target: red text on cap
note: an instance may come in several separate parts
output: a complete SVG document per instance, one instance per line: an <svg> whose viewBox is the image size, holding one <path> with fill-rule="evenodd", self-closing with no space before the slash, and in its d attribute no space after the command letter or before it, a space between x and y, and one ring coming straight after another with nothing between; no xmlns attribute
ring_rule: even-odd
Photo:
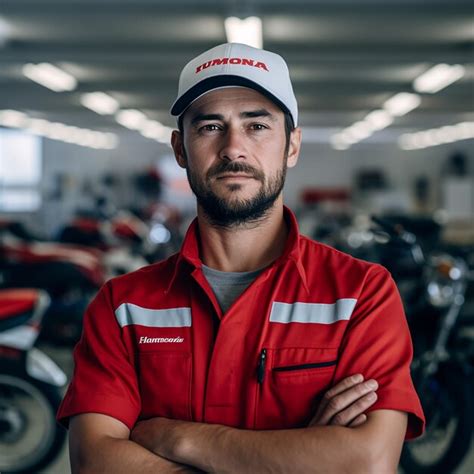
<svg viewBox="0 0 474 474"><path fill-rule="evenodd" d="M214 66L218 66L223 64L242 65L246 66L250 66L266 70L268 73L268 69L266 64L262 62L258 62L252 59L246 58L239 58L235 57L231 58L226 57L224 58L217 58L206 62L197 67L195 73L199 73L204 69Z"/></svg>

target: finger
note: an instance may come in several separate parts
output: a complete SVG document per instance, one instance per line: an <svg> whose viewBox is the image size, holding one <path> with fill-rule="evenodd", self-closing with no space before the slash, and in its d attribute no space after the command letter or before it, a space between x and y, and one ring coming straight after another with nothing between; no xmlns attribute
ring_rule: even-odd
<svg viewBox="0 0 474 474"><path fill-rule="evenodd" d="M364 378L362 374L356 374L345 378L332 387L326 392L327 398L331 398L341 393L354 386L363 382Z"/></svg>
<svg viewBox="0 0 474 474"><path fill-rule="evenodd" d="M358 416L347 426L352 427L356 427L361 425L367 421L367 416L364 414L362 414Z"/></svg>
<svg viewBox="0 0 474 474"><path fill-rule="evenodd" d="M331 398L343 392L359 383L363 382L364 378L362 374L355 374L341 380L339 383L329 389L324 395L319 404L315 415L311 421L310 426L316 422L320 417L326 407L326 406Z"/></svg>
<svg viewBox="0 0 474 474"><path fill-rule="evenodd" d="M375 392L370 392L350 405L348 408L339 412L331 419L330 424L332 425L345 426L349 426L351 422L361 415L371 406L376 402L377 396Z"/></svg>
<svg viewBox="0 0 474 474"><path fill-rule="evenodd" d="M325 395L326 402L322 407L318 414L318 419L317 424L321 424L324 425L329 423L333 418L360 399L373 392L378 388L378 383L372 379L365 382L357 384L351 387L343 392L329 398L331 393ZM362 410L355 414L353 418L364 411Z"/></svg>

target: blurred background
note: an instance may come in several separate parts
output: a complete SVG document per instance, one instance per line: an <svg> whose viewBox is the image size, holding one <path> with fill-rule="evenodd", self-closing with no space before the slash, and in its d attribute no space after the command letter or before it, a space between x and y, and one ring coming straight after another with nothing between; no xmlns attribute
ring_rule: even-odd
<svg viewBox="0 0 474 474"><path fill-rule="evenodd" d="M72 349L80 334L84 308L105 280L163 258L179 249L184 232L195 213L195 203L183 171L175 163L169 141L175 122L168 112L177 92L179 72L186 62L204 50L227 41L243 42L279 53L287 60L299 106L303 145L298 166L289 171L284 193L286 203L297 213L302 233L359 257L382 263L392 272L402 295L415 347L413 374L429 421L426 436L405 446L400 473L474 473L473 423L474 311L474 7L466 0L252 0L245 1L173 0L0 0L0 471L69 473L64 432L54 425L53 412L72 372Z"/></svg>

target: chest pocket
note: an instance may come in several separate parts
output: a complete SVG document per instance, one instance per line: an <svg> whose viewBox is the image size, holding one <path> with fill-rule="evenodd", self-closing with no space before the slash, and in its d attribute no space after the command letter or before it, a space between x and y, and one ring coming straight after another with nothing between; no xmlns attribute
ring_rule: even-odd
<svg viewBox="0 0 474 474"><path fill-rule="evenodd" d="M324 393L331 385L337 362L337 349L329 348L285 348L281 349L268 349L263 381L258 384L255 411L255 429L285 429L302 427L306 426L314 415L317 404Z"/></svg>
<svg viewBox="0 0 474 474"><path fill-rule="evenodd" d="M191 371L192 365L191 354L183 351L164 351L146 351L138 354L138 375L142 406L141 418L148 418L158 416L182 420L192 420L191 407Z"/></svg>

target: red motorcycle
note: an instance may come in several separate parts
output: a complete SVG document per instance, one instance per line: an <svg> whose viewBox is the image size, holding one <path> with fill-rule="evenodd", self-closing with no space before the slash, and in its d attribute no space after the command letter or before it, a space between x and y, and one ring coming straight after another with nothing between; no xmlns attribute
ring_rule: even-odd
<svg viewBox="0 0 474 474"><path fill-rule="evenodd" d="M49 297L45 291L34 289L9 289L0 291L0 473L16 472L37 472L51 462L61 450L64 443L66 431L55 422L55 415L61 400L61 388L67 381L65 374L49 357L34 346L40 331L42 318L49 305Z"/></svg>
<svg viewBox="0 0 474 474"><path fill-rule="evenodd" d="M40 288L46 290L51 299L51 303L46 312L41 337L59 343L74 344L79 339L82 328L82 319L85 308L91 299L107 278L100 251L84 247L46 242L30 241L20 238L4 228L0 230L0 288L25 287Z"/></svg>

